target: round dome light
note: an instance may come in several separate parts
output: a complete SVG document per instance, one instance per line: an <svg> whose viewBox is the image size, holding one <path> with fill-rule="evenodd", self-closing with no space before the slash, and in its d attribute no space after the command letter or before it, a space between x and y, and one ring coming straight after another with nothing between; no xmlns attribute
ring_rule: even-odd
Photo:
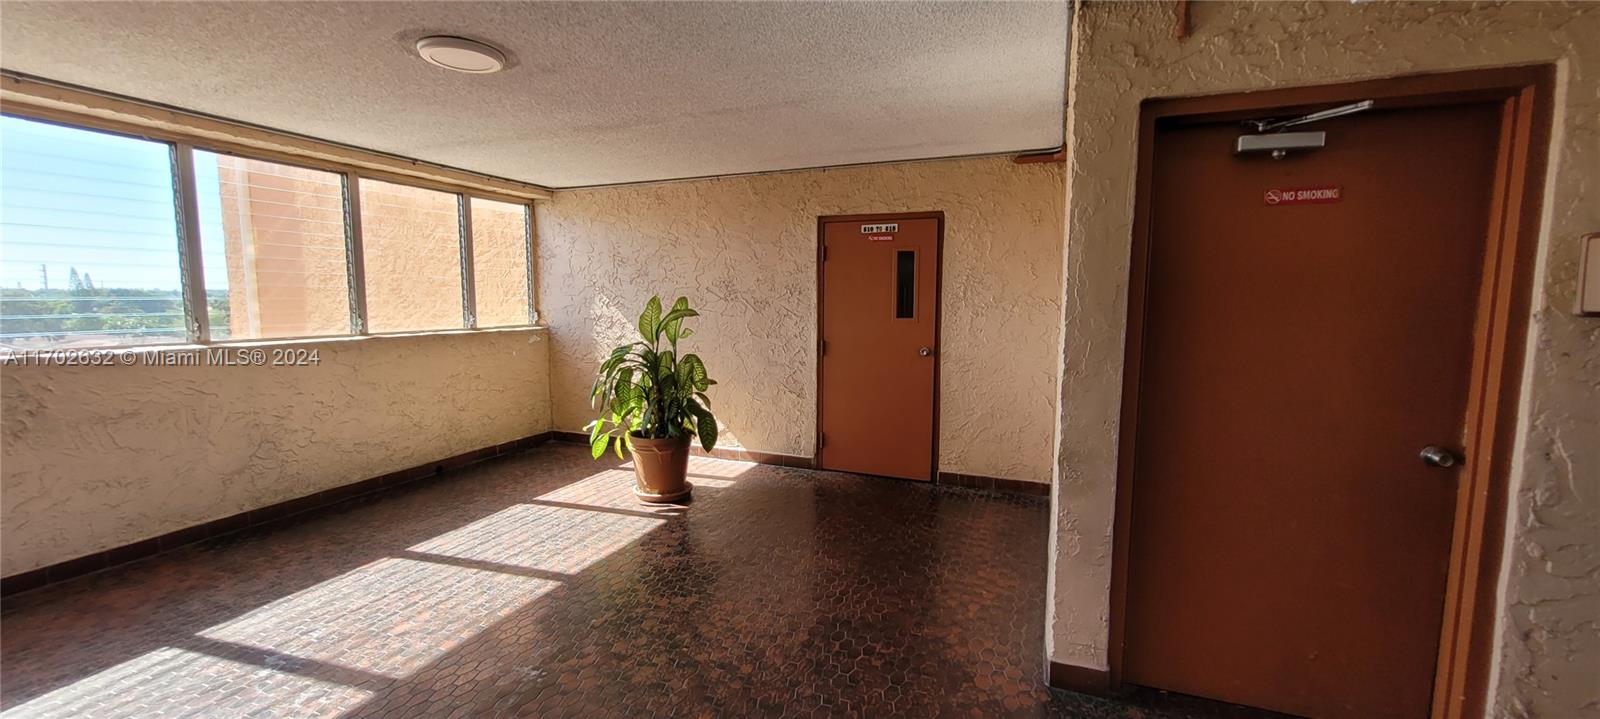
<svg viewBox="0 0 1600 719"><path fill-rule="evenodd" d="M495 73L505 67L505 55L492 46L465 38L449 36L429 36L416 41L416 50L420 57L431 64L453 71L477 74Z"/></svg>

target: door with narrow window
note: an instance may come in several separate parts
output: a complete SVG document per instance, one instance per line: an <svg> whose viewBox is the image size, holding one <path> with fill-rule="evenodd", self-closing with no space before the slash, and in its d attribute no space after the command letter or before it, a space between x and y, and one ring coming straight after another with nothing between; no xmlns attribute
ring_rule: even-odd
<svg viewBox="0 0 1600 719"><path fill-rule="evenodd" d="M822 468L925 481L933 479L937 364L938 269L942 215L923 214L857 218L824 218L821 226L820 314L819 463Z"/></svg>
<svg viewBox="0 0 1600 719"><path fill-rule="evenodd" d="M1326 147L1291 151L1285 157L1233 155L1240 122L1181 119L1157 127L1148 200L1151 212L1132 475L1123 671L1127 682L1313 717L1427 717L1430 712L1451 548L1455 499L1463 468L1476 460L1464 437L1502 116L1499 103L1371 110L1321 122L1309 129L1326 132Z"/></svg>

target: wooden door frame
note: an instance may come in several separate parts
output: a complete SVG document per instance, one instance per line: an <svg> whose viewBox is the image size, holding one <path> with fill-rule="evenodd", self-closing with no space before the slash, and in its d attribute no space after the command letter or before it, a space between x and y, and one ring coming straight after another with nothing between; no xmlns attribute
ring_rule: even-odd
<svg viewBox="0 0 1600 719"><path fill-rule="evenodd" d="M1117 468L1110 603L1109 670L1111 687L1122 685L1136 433L1152 209L1151 193L1157 123L1225 120L1367 99L1377 100L1380 108L1444 105L1486 101L1502 101L1502 118L1482 282L1479 289L1465 435L1472 461L1462 472L1456 498L1449 567L1431 711L1433 719L1481 717L1486 709L1488 674L1492 659L1497 596L1517 418L1551 130L1555 66L1533 65L1424 75L1193 98L1150 100L1141 107Z"/></svg>
<svg viewBox="0 0 1600 719"><path fill-rule="evenodd" d="M945 217L943 211L923 211L917 212L862 214L822 216L817 217L816 279L817 300L816 323L816 343L815 426L813 467L823 469L823 380L824 372L823 335L825 303L824 286L825 224L839 222L865 222L931 219L936 221L936 247L935 298L933 310L934 336L932 349L934 365L933 373L932 438L928 483L938 483L938 471L940 416L940 369L942 362L941 332L942 280Z"/></svg>

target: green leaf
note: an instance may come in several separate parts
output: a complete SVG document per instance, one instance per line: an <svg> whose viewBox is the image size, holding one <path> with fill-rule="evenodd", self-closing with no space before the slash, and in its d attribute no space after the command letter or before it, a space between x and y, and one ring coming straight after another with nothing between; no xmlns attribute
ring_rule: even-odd
<svg viewBox="0 0 1600 719"><path fill-rule="evenodd" d="M638 328L643 339L647 342L655 342L659 336L659 324L661 319L662 307L659 296L652 296L639 319Z"/></svg>
<svg viewBox="0 0 1600 719"><path fill-rule="evenodd" d="M674 353L670 350L663 350L658 356L658 360L655 375L658 381L663 381L674 373L677 365L677 361Z"/></svg>
<svg viewBox="0 0 1600 719"><path fill-rule="evenodd" d="M606 450L611 437L607 434L596 433L591 439L590 446L591 454L593 459L598 459Z"/></svg>
<svg viewBox="0 0 1600 719"><path fill-rule="evenodd" d="M702 359L695 354L691 353L683 356L681 363L689 368L685 383L703 391L708 379L707 372Z"/></svg>
<svg viewBox="0 0 1600 719"><path fill-rule="evenodd" d="M697 432L704 450L708 452L715 448L717 437L717 424L715 418L708 412L702 411L697 417Z"/></svg>
<svg viewBox="0 0 1600 719"><path fill-rule="evenodd" d="M698 316L698 311L685 307L675 307L661 319L662 326L671 342L675 343L680 336L679 329L683 319ZM686 300L679 300L686 304Z"/></svg>
<svg viewBox="0 0 1600 719"><path fill-rule="evenodd" d="M679 333L682 317L673 317L677 313L688 308L688 301L686 297L680 296L674 303L671 309L663 320L666 335L670 341L675 345L679 338Z"/></svg>
<svg viewBox="0 0 1600 719"><path fill-rule="evenodd" d="M678 387L693 387L693 374L692 363L690 359L694 355L685 355L679 362L676 367L675 376L676 383Z"/></svg>

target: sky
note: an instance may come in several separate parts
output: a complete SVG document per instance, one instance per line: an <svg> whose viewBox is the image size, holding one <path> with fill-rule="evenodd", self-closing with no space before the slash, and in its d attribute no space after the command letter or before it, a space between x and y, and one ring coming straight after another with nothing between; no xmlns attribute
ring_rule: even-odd
<svg viewBox="0 0 1600 719"><path fill-rule="evenodd" d="M4 116L0 118L0 287L42 288L40 264L46 266L50 288L66 289L70 267L91 276L96 287L177 290L180 286L170 147L164 144ZM203 265L216 270L206 273L205 284L208 289L227 289L216 156L196 151L195 168L200 213Z"/></svg>

